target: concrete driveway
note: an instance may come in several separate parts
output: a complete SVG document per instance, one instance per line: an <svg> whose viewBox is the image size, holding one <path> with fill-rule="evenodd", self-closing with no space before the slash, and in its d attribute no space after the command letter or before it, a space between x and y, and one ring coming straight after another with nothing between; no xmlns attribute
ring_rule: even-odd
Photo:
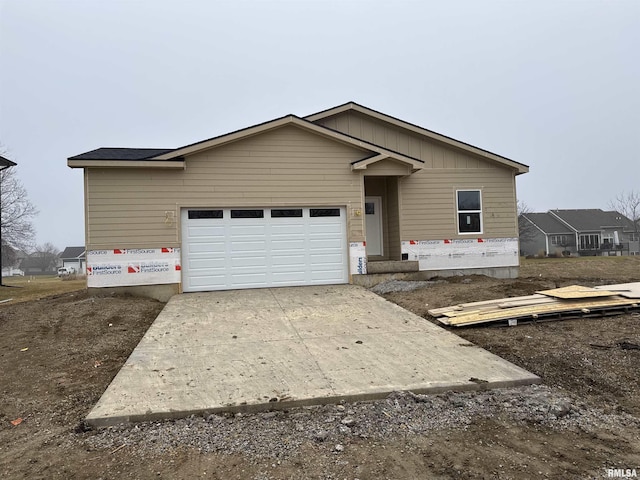
<svg viewBox="0 0 640 480"><path fill-rule="evenodd" d="M282 288L183 294L172 297L87 418L88 423L99 426L123 422L182 417L195 413L227 411L247 411L383 397L394 391L407 390L419 393L512 386L539 383L538 377L389 302L361 287L350 285Z"/></svg>

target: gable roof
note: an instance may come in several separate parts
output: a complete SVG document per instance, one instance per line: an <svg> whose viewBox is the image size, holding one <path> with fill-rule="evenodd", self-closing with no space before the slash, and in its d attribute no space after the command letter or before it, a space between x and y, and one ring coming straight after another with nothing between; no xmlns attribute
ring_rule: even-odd
<svg viewBox="0 0 640 480"><path fill-rule="evenodd" d="M389 158L411 165L415 170L423 167L424 161L379 146L333 130L320 126L291 114L286 116L223 135L188 145L154 157L153 160L169 160L188 155L204 150L217 147L263 133L287 126L293 126L350 146L373 153L377 161Z"/></svg>
<svg viewBox="0 0 640 480"><path fill-rule="evenodd" d="M348 111L354 111L364 115L412 132L443 144L460 149L472 154L477 155L496 162L516 169L518 175L530 171L528 166L505 157L469 144L435 132L361 105L354 102L348 102L342 105L309 115L303 118L309 121L314 122Z"/></svg>
<svg viewBox="0 0 640 480"><path fill-rule="evenodd" d="M515 169L517 174L528 172L528 166L488 151L434 132L365 107L354 102L349 103L302 118L292 114L246 128L174 149L134 148L101 148L68 158L68 166L72 168L98 167L169 168L185 169L184 157L207 149L214 148L285 126L294 126L371 153L368 157L352 164L354 170L366 169L368 165L387 159L391 159L410 166L412 171L424 169L424 161L407 155L314 123L319 120L350 110L355 111L450 146Z"/></svg>
<svg viewBox="0 0 640 480"><path fill-rule="evenodd" d="M528 213L520 215L527 220L540 230L542 233L549 234L570 234L574 233L569 227L548 213Z"/></svg>
<svg viewBox="0 0 640 480"><path fill-rule="evenodd" d="M0 167L6 168L8 167L15 166L18 165L14 162L2 156L0 156Z"/></svg>
<svg viewBox="0 0 640 480"><path fill-rule="evenodd" d="M60 255L60 259L71 259L84 258L85 254L85 247L66 247L64 251Z"/></svg>
<svg viewBox="0 0 640 480"><path fill-rule="evenodd" d="M571 209L563 210L557 209L548 211L553 216L568 225L576 231L597 231L607 227L612 228L621 228L629 230L633 230L633 223L624 215L616 211L604 211L600 209Z"/></svg>

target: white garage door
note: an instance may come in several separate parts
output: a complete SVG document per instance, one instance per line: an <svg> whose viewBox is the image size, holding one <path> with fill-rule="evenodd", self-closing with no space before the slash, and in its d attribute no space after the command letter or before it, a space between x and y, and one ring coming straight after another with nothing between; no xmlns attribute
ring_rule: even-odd
<svg viewBox="0 0 640 480"><path fill-rule="evenodd" d="M300 208L285 208L239 209L183 209L181 213L182 227L182 265L183 291L187 292L281 286L336 284L348 282L348 265L345 209L336 207Z"/></svg>

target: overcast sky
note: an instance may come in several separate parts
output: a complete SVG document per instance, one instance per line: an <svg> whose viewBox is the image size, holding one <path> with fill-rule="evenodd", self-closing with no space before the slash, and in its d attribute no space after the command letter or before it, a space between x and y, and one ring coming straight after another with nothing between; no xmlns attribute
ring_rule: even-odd
<svg viewBox="0 0 640 480"><path fill-rule="evenodd" d="M8 157L18 163L17 173L40 213L35 222L38 243L50 241L59 248L84 244L82 171L67 168L66 158L100 147L178 147L288 114L304 115L352 101L530 165L530 173L518 177L518 196L536 212L554 208L606 208L616 193L640 188L640 0L572 1L434 1L264 0L260 1L132 0L0 0L0 140Z"/></svg>

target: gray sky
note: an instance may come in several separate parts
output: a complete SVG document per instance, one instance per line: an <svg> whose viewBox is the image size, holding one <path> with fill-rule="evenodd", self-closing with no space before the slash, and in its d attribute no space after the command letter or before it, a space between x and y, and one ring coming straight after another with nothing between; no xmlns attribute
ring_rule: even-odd
<svg viewBox="0 0 640 480"><path fill-rule="evenodd" d="M59 248L84 244L82 172L67 168L65 158L100 147L178 147L288 114L305 115L353 100L364 105L529 165L531 173L518 177L518 197L536 211L558 208L605 208L618 192L639 189L640 163L637 152L640 135L640 0L572 1L434 1L264 0L260 1L132 0L0 0L0 140L40 213L35 222L38 243L50 241Z"/></svg>

